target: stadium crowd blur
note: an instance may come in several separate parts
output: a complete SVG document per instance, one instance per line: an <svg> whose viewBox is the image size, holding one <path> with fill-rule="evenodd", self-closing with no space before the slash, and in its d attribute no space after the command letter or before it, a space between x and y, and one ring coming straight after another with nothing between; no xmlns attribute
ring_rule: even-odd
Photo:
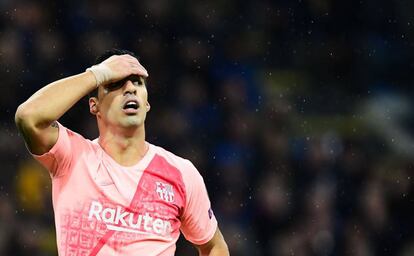
<svg viewBox="0 0 414 256"><path fill-rule="evenodd" d="M414 221L413 172L414 146L412 109L414 57L414 2L377 0L347 1L320 0L246 1L219 0L193 1L144 0L136 1L41 1L1 0L0 5L0 75L1 79L0 108L0 255L31 256L56 255L50 180L47 172L31 158L14 126L14 114L17 106L44 85L60 78L81 72L91 65L97 55L110 48L125 48L138 53L141 62L149 71L148 87L152 109L147 118L148 140L194 162L205 179L213 206L232 255L414 255ZM97 135L94 118L89 114L86 97L59 121L66 126L93 140ZM180 240L176 255L196 255L195 249Z"/></svg>

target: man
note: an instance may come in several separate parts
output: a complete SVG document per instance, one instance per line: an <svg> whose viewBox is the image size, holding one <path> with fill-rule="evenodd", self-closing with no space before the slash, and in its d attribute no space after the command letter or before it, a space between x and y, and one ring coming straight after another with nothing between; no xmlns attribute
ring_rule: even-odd
<svg viewBox="0 0 414 256"><path fill-rule="evenodd" d="M131 52L115 50L104 55L104 61L82 73L56 81L40 89L17 109L15 119L17 126L33 156L48 169L52 178L52 194L59 255L174 255L176 242L181 231L187 239L197 247L200 255L229 255L228 249L211 209L209 200L203 179L191 162L145 141L145 117L150 108L145 81L148 73ZM96 117L100 137L91 141L66 128L56 121L81 98L97 89L97 94L89 99L90 112Z"/></svg>

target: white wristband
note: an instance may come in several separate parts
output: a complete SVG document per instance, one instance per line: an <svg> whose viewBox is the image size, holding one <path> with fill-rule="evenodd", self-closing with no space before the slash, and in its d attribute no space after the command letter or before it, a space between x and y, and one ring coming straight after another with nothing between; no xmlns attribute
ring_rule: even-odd
<svg viewBox="0 0 414 256"><path fill-rule="evenodd" d="M103 63L101 63L97 65L93 65L92 67L86 69L87 71L91 71L95 77L96 81L96 87L98 87L103 84L109 81L111 81L110 80L112 73L111 69L106 65Z"/></svg>

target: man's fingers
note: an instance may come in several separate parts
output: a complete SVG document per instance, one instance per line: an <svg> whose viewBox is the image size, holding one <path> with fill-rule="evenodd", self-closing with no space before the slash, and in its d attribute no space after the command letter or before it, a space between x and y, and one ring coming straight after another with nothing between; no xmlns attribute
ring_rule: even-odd
<svg viewBox="0 0 414 256"><path fill-rule="evenodd" d="M148 72L139 62L136 58L130 55L126 54L121 56L126 59L129 64L132 68L137 69L134 71L138 73L137 74L147 77L148 77Z"/></svg>
<svg viewBox="0 0 414 256"><path fill-rule="evenodd" d="M134 57L130 55L125 55L124 58L129 62L133 63L140 64L137 58Z"/></svg>
<svg viewBox="0 0 414 256"><path fill-rule="evenodd" d="M148 75L148 71L141 65L139 66L140 70L142 70L145 76L146 77L150 76Z"/></svg>
<svg viewBox="0 0 414 256"><path fill-rule="evenodd" d="M133 67L137 67L141 69L147 73L147 70L138 62L133 62L129 64Z"/></svg>
<svg viewBox="0 0 414 256"><path fill-rule="evenodd" d="M148 72L143 66L138 63L139 64L133 63L132 62L131 66L134 70L135 71L140 73L136 73L143 76L148 77Z"/></svg>
<svg viewBox="0 0 414 256"><path fill-rule="evenodd" d="M132 69L134 74L139 75L144 77L148 77L149 76L147 71L144 68L140 67L135 67Z"/></svg>
<svg viewBox="0 0 414 256"><path fill-rule="evenodd" d="M125 72L145 77L149 77L148 72L139 62L136 58L130 55L126 54L122 55L118 55L111 60L108 64L111 65L113 70L118 70L117 73L122 76L129 76ZM124 73L124 75L120 74Z"/></svg>
<svg viewBox="0 0 414 256"><path fill-rule="evenodd" d="M146 69L141 66L142 65L131 64L129 67L130 72L133 74L141 76L148 77L148 73Z"/></svg>
<svg viewBox="0 0 414 256"><path fill-rule="evenodd" d="M137 59L134 57L130 55L126 55L126 59L127 57L128 59L131 63L136 64L140 66L146 70L138 60L139 59Z"/></svg>

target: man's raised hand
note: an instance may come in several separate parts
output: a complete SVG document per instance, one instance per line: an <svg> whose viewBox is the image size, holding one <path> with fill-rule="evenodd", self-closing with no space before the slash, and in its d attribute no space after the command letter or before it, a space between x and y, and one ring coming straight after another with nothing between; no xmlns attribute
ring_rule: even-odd
<svg viewBox="0 0 414 256"><path fill-rule="evenodd" d="M93 73L95 77L97 83L97 87L103 85L121 80L131 75L136 75L146 77L148 77L148 73L146 69L141 65L137 59L127 54L122 55L114 55L110 57L101 63L93 66L87 69Z"/></svg>

